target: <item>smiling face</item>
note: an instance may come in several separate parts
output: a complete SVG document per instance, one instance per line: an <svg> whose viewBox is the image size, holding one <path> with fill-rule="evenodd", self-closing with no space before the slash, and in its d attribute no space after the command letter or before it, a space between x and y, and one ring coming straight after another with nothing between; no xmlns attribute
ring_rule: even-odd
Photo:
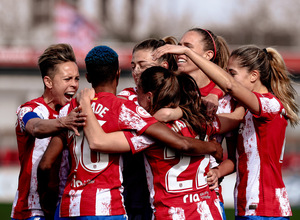
<svg viewBox="0 0 300 220"><path fill-rule="evenodd" d="M60 108L66 104L70 101L77 91L79 86L79 73L77 64L74 62L63 62L65 63L57 64L55 70L55 74L52 80L49 76L47 81L49 82L45 83L49 90L50 90L51 96L52 97L48 97L49 105L55 109Z"/></svg>
<svg viewBox="0 0 300 220"><path fill-rule="evenodd" d="M179 45L185 46L189 48L201 56L204 56L205 52L204 50L204 46L202 42L202 36L198 33L194 31L187 31L182 37L179 43ZM188 74L194 71L200 70L199 69L195 64L195 63L190 60L187 56L183 55L178 55L177 58L178 70L181 72L187 73Z"/></svg>
<svg viewBox="0 0 300 220"><path fill-rule="evenodd" d="M152 58L151 53L154 52L150 49L142 49L140 50L136 50L132 55L131 68L132 66L132 75L134 79L136 85L138 85L138 81L142 72L148 68L152 66L158 66L162 64L157 60L155 62Z"/></svg>

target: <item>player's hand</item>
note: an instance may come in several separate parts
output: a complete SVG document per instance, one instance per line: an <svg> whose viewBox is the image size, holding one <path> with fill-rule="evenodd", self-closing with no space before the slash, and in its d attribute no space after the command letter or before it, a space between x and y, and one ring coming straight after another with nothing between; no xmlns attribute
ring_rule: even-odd
<svg viewBox="0 0 300 220"><path fill-rule="evenodd" d="M216 160L218 164L219 163L222 162L223 158L223 149L221 145L221 144L218 143L215 138L209 141L211 143L215 146L216 150L215 152L211 154Z"/></svg>
<svg viewBox="0 0 300 220"><path fill-rule="evenodd" d="M86 88L82 90L77 94L76 98L77 102L81 105L84 101L86 103L90 103L90 102L95 96L95 90L92 88Z"/></svg>
<svg viewBox="0 0 300 220"><path fill-rule="evenodd" d="M208 173L207 174L207 182L209 186L209 189L212 190L218 187L218 182L219 176L218 178L219 173L218 175L218 170L214 168L215 169L210 169Z"/></svg>
<svg viewBox="0 0 300 220"><path fill-rule="evenodd" d="M206 107L207 111L207 115L210 117L213 117L216 113L218 109L219 102L218 101L218 96L214 94L209 94L205 97L201 97L201 99L203 103Z"/></svg>
<svg viewBox="0 0 300 220"><path fill-rule="evenodd" d="M157 111L153 116L159 121L163 122L167 122L176 120L180 119L183 115L183 112L180 107L176 107L178 108L162 108Z"/></svg>
<svg viewBox="0 0 300 220"><path fill-rule="evenodd" d="M62 126L63 127L74 131L76 136L80 136L79 132L78 131L78 127L82 127L85 126L85 123L87 115L86 114L81 112L81 107L79 107L77 108L72 110L67 116L60 118L59 119L60 122Z"/></svg>
<svg viewBox="0 0 300 220"><path fill-rule="evenodd" d="M167 44L165 45L160 47L155 50L152 54L152 59L155 60L159 59L159 58L165 54L175 54L179 55L182 54L186 54L187 50L189 50L189 48L184 46L179 45L175 45Z"/></svg>

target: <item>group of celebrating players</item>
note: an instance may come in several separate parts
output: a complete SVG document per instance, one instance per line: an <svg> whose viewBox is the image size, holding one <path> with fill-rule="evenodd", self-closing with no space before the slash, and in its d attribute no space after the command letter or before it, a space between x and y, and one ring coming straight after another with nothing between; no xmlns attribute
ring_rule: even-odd
<svg viewBox="0 0 300 220"><path fill-rule="evenodd" d="M299 122L298 107L295 100L296 94L289 77L289 73L281 56L275 49L270 47L262 49L254 45L241 46L230 53L226 41L209 30L194 28L187 31L178 42L173 36L162 39L148 39L138 43L133 49L131 66L135 87L127 88L116 95L120 74L118 54L108 46L96 46L90 50L85 59L87 80L92 88L85 88L76 95L79 85L79 72L72 46L65 44L50 45L39 58L38 62L44 85L44 92L42 96L20 105L17 111L16 133L21 167L18 187L11 214L12 219L42 220L47 219L74 219L78 220L149 219L226 219L223 203L221 182L224 176L236 172L236 184L234 192L236 219L288 219L292 214L285 186L282 179L281 168L285 144L285 133L288 122L294 126ZM225 137L228 157L223 159L222 141Z"/></svg>

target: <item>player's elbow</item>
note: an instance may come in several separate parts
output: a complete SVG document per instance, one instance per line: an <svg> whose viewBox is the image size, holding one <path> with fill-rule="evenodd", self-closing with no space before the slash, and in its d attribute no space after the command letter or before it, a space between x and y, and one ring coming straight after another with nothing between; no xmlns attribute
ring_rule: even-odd
<svg viewBox="0 0 300 220"><path fill-rule="evenodd" d="M41 130L35 129L37 130L33 129L31 133L33 137L41 139L44 138L48 137L50 135L47 135L42 132L39 131Z"/></svg>
<svg viewBox="0 0 300 220"><path fill-rule="evenodd" d="M97 144L92 142L89 142L89 146L92 151L95 151L99 149L97 148L99 148Z"/></svg>
<svg viewBox="0 0 300 220"><path fill-rule="evenodd" d="M98 151L102 150L103 151L105 146L104 145L102 142L96 139L91 139L91 137L89 141L88 139L88 142L89 146L92 151Z"/></svg>

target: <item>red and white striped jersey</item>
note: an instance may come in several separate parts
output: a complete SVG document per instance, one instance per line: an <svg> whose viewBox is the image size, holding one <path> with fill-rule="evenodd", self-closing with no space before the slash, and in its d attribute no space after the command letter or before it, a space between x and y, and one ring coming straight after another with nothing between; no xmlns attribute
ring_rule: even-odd
<svg viewBox="0 0 300 220"><path fill-rule="evenodd" d="M60 211L60 216L64 217L81 216L95 216L100 215L104 216L115 215L124 215L125 211L123 203L122 190L122 158L120 154L106 154L90 150L87 140L82 131L79 137L74 135L74 132L69 131L67 137L67 142L70 152L72 160L72 165L70 174L68 177L65 189L62 197ZM124 130L130 130L135 131L139 134L143 133L149 126L157 121L141 107L136 105L131 101L118 98L112 93L101 92L97 94L90 104L99 123L105 132L110 132ZM76 100L73 100L60 111L60 115L64 116L73 109L77 107Z"/></svg>
<svg viewBox="0 0 300 220"><path fill-rule="evenodd" d="M44 101L43 97L39 97L39 98L29 101L22 105L18 107L17 112L16 132L20 163L21 167L19 178L18 188L16 194L13 204L12 210L11 217L17 219L23 219L28 218L34 216L43 216L44 214L41 208L39 201L39 196L37 190L37 168L41 158L45 151L47 147L51 137L40 139L34 137L25 131L25 125L23 121L23 117L26 113L30 112L34 112L42 119L54 119L58 117L58 113L47 105Z"/></svg>
<svg viewBox="0 0 300 220"><path fill-rule="evenodd" d="M128 100L133 101L138 105L137 92L137 87L128 87L130 88L126 88L121 91L117 96L122 97Z"/></svg>
<svg viewBox="0 0 300 220"><path fill-rule="evenodd" d="M291 210L285 186L282 179L281 166L285 144L285 133L287 124L286 113L284 108L280 101L270 93L264 94L255 93L258 99L261 111L258 116L248 111L243 121L240 125L238 137L237 154L237 180L235 190L235 203L236 215L241 216L249 215L264 216L291 216Z"/></svg>
<svg viewBox="0 0 300 220"><path fill-rule="evenodd" d="M235 109L236 105L236 101L234 101L230 95L226 94L226 95L219 99L219 103L217 112L216 113L216 114L225 113L230 113ZM221 144L222 144L224 138L226 137L230 137L232 136L232 132L231 131L224 134L217 134L213 135L213 138L216 138L216 141ZM214 189L216 191L219 198L222 203L224 203L224 200L222 194L222 185L219 185L218 187ZM219 164L213 156L210 156L210 168L213 168L218 166Z"/></svg>
<svg viewBox="0 0 300 220"><path fill-rule="evenodd" d="M209 190L206 179L207 172L209 171L209 155L193 156L187 156L175 151L168 147L162 144L156 143L144 151L147 180L151 198L151 202L154 209L154 214L156 219L222 219L219 201L214 191ZM195 138L194 132L190 130L185 122L181 120L177 120L167 124L167 126L184 136ZM132 145L132 152L138 152L141 146L137 145ZM217 131L210 128L209 135ZM130 143L135 143L138 141L134 141Z"/></svg>

